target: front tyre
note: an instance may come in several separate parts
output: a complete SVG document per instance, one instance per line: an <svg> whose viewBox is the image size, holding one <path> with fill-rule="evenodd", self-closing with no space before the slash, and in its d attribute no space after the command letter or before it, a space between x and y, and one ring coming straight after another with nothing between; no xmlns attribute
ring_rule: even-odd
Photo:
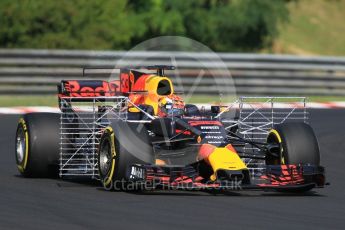
<svg viewBox="0 0 345 230"><path fill-rule="evenodd" d="M270 132L267 139L267 144L274 144L281 147L276 149L277 152L273 155L266 155L266 164L269 165L300 164L311 164L316 166L320 165L320 154L319 149L318 142L314 133L312 129L308 124L302 123L283 123L275 126Z"/></svg>
<svg viewBox="0 0 345 230"><path fill-rule="evenodd" d="M100 143L98 153L99 175L104 188L107 190L138 190L138 187L127 178L129 167L135 164L154 164L154 156L151 141L147 129L141 124L129 123L121 121L114 122L104 130Z"/></svg>
<svg viewBox="0 0 345 230"><path fill-rule="evenodd" d="M113 186L116 160L115 140L115 136L113 131L111 127L107 127L104 131L99 147L98 159L99 167L99 174L104 188L108 190L111 190Z"/></svg>
<svg viewBox="0 0 345 230"><path fill-rule="evenodd" d="M279 148L275 148L275 151L266 154L266 165L292 165L309 164L315 166L320 166L320 155L318 143L315 135L311 127L304 123L284 123L275 126L270 132L267 139L267 143L275 146L279 146ZM315 187L315 185L311 184L297 188L292 188L288 189L284 188L281 189L277 188L276 191L299 193L308 191Z"/></svg>

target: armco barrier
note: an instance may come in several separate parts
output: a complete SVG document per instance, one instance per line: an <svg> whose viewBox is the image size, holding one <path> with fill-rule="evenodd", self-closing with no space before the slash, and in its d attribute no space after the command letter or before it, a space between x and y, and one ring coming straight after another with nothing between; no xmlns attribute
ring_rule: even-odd
<svg viewBox="0 0 345 230"><path fill-rule="evenodd" d="M327 57L303 57L288 55L242 54L216 53L217 55L206 53L168 52L133 52L129 53L118 51L81 51L59 50L0 49L0 94L54 94L56 90L56 84L62 79L109 79L109 72L100 71L87 74L83 77L82 66L107 67L119 66L119 62L124 56L132 65L151 65L160 64L177 65L178 70L169 72L170 77L179 77L178 90L188 89L195 85L195 80L202 69L207 69L195 88L194 94L217 94L220 86L223 90L234 90L233 84L238 95L294 95L307 96L312 95L345 96L345 58ZM214 85L214 78L228 77L226 69L230 72L233 80L217 86ZM208 73L213 70L219 70L216 76Z"/></svg>

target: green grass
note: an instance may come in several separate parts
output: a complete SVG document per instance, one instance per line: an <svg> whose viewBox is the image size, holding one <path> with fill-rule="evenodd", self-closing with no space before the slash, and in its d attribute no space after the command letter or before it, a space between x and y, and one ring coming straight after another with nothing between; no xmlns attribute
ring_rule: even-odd
<svg viewBox="0 0 345 230"><path fill-rule="evenodd" d="M46 95L44 96L0 96L0 107L6 107L27 106L50 106L57 107L58 105L57 100L57 96ZM209 103L211 104L220 102L219 97L211 96L195 96L188 101L188 103ZM339 101L345 101L345 97L328 97L314 96L308 98L308 102L318 102ZM227 102L229 103L236 100L236 98L231 97L227 98L224 98L222 101L226 103Z"/></svg>
<svg viewBox="0 0 345 230"><path fill-rule="evenodd" d="M5 107L24 106L58 106L58 101L57 96L48 95L40 96L17 96L1 95L0 98L0 107Z"/></svg>
<svg viewBox="0 0 345 230"><path fill-rule="evenodd" d="M301 0L297 1L291 1L289 4L290 22L280 25L279 31L280 35L273 48L273 52L280 53L290 53L304 55L339 55L344 56L345 54L345 5L345 0Z"/></svg>

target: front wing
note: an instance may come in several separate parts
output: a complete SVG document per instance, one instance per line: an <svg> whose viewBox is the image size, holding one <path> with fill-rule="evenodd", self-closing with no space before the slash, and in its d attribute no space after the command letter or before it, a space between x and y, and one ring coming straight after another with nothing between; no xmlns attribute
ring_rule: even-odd
<svg viewBox="0 0 345 230"><path fill-rule="evenodd" d="M309 190L316 187L321 189L325 184L325 174L323 166L307 165L268 165L258 173L250 175L250 181L234 180L220 180L212 181L209 179L202 177L194 167L190 165L184 166L170 166L148 165L133 165L128 168L127 177L127 181L145 184L146 188L154 189L161 188L173 189L192 190L211 190L215 189L224 190L267 190L286 191Z"/></svg>

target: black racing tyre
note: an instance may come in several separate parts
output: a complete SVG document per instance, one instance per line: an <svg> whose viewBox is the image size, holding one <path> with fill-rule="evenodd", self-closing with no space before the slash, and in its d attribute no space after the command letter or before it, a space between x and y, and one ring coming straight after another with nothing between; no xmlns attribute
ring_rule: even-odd
<svg viewBox="0 0 345 230"><path fill-rule="evenodd" d="M104 187L108 190L132 190L130 188L126 188L127 184L127 174L128 166L135 164L154 164L154 157L153 150L149 135L144 125L131 123L120 121L116 121L105 129L100 142L98 154L99 171L100 179ZM137 190L136 188L132 188L133 189Z"/></svg>
<svg viewBox="0 0 345 230"><path fill-rule="evenodd" d="M59 120L60 116L59 114L51 113L29 113L20 118L17 128L15 143L15 151L16 163L20 173L26 177L57 177L58 175L59 147L60 137Z"/></svg>
<svg viewBox="0 0 345 230"><path fill-rule="evenodd" d="M314 133L312 129L308 124L295 122L297 123L285 123L277 125L270 132L267 139L267 143L279 144L280 148L277 150L276 157L269 155L266 156L266 165L293 164L305 164L320 165L320 154L319 149L318 142Z"/></svg>

